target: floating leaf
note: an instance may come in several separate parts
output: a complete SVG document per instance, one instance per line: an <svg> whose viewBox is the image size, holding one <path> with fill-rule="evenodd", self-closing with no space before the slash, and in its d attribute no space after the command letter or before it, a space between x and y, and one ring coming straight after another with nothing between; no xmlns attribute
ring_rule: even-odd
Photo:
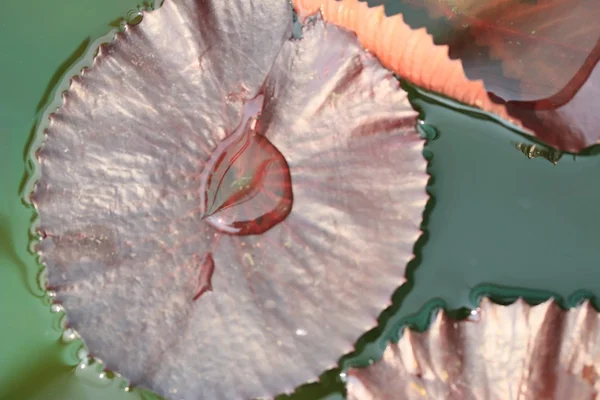
<svg viewBox="0 0 600 400"><path fill-rule="evenodd" d="M406 330L398 343L388 345L381 360L366 368L351 370L347 397L352 400L431 399L459 400L468 399L593 399L598 395L600 383L600 316L589 302L567 311L562 310L552 299L534 307L520 300L508 306L495 305L485 298L468 319L461 321L452 320L443 312L438 313L429 329L422 333Z"/></svg>
<svg viewBox="0 0 600 400"><path fill-rule="evenodd" d="M593 0L541 0L537 1L515 0L391 0L384 3L388 6L398 8L407 13L386 17L383 5L371 8L364 2L357 0L296 0L296 6L303 16L321 9L326 19L356 32L362 44L379 57L384 65L417 85L491 112L519 124L551 145L567 151L577 151L600 141L599 117L594 108L595 100L600 94L599 72L595 72L600 54L600 26L596 22L600 16L600 2ZM430 17L423 26L415 27L407 23L411 13L422 13L426 11ZM428 31L435 33L433 38Z"/></svg>
<svg viewBox="0 0 600 400"><path fill-rule="evenodd" d="M61 107L52 117L45 141L37 154L42 175L31 198L40 215L38 252L47 268L49 285L67 311L69 325L78 331L92 354L136 384L177 399L233 399L273 395L315 378L346 352L389 303L391 294L404 280L404 271L420 232L421 214L427 198L423 143L415 129L416 115L395 78L347 32L317 19L304 27L302 40L291 40L292 13L287 1L249 1L229 3L200 0L166 1L159 10L146 14L140 24L128 27L112 43L102 46L92 66L74 79Z"/></svg>

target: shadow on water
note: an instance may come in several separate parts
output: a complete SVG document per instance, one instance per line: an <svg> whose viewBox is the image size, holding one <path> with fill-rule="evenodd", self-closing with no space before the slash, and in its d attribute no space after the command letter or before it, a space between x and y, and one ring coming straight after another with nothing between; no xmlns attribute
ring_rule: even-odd
<svg viewBox="0 0 600 400"><path fill-rule="evenodd" d="M82 41L63 63L60 64L55 73L51 77L47 87L36 107L36 112L40 112L49 105L49 100L58 86L58 85L64 78L67 72L71 67L87 53L92 39L87 38Z"/></svg>
<svg viewBox="0 0 600 400"><path fill-rule="evenodd" d="M32 268L19 256L14 239L14 235L10 220L6 216L0 215L0 242L0 253L4 254L18 269L19 275L28 292L33 296L37 298L44 298L44 291L39 286L37 282L37 273L32 275L36 278L32 278L31 272Z"/></svg>
<svg viewBox="0 0 600 400"><path fill-rule="evenodd" d="M506 305L511 304L519 298L523 298L529 305L536 305L544 302L550 299L554 299L563 309L567 309L579 306L583 301L589 300L596 310L600 310L598 298L594 293L588 290L578 290L566 297L550 291L544 290L533 290L521 287L507 287L499 285L483 283L472 290L470 294L471 299L474 304L479 304L483 298L488 298L497 304Z"/></svg>
<svg viewBox="0 0 600 400"><path fill-rule="evenodd" d="M73 367L61 365L60 361L56 360L56 353L50 352L46 354L40 354L38 358L32 361L28 368L27 374L18 376L19 378L11 380L8 386L0 387L0 399L12 400L25 399L40 398L39 395L44 392L49 385L67 374L69 374Z"/></svg>
<svg viewBox="0 0 600 400"><path fill-rule="evenodd" d="M414 86L401 79L403 89L407 91L412 98L419 98L431 105L439 106L454 110L473 119L491 121L493 121L506 129L512 133L522 137L524 139L543 148L551 149L562 155L567 154L574 158L594 156L600 154L600 143L587 147L576 153L556 150L538 138L526 133L515 125L495 115L483 112L476 108L455 101L441 94L431 92L425 89ZM412 106L419 110L420 107L413 103Z"/></svg>

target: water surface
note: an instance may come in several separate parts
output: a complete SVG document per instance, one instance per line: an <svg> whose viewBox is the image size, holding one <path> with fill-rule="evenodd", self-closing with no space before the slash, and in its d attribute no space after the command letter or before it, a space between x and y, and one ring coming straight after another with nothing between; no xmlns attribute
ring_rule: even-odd
<svg viewBox="0 0 600 400"><path fill-rule="evenodd" d="M597 239L600 233L600 215L595 211L600 201L600 158L594 155L582 156L563 155L555 165L542 157L529 159L522 150L535 143L501 125L433 102L414 93L414 103L423 108L425 121L438 129L439 137L428 144L427 150L432 156L430 171L433 176L430 187L433 199L426 213L426 233L417 246L418 257L411 265L408 284L397 291L392 308L383 314L382 329L365 336L360 343L361 356L346 360L361 361L378 353L382 344L396 333L399 325L408 321L426 325L431 307L444 306L453 309L473 307L477 294L493 294L499 299L523 295L538 301L553 295L561 297L566 305L574 303L573 294L596 295L600 292L600 270L597 266ZM111 379L95 365L77 369L80 341L63 336L60 322L62 313L52 311L50 300L37 286L39 268L35 257L28 251L29 229L34 213L22 203L23 179L32 166L26 163L26 146L46 105L51 103L63 77L72 66L87 62L97 40L137 7L136 0L70 0L57 4L37 0L28 3L5 0L0 21L0 46L3 50L0 87L0 322L0 395L0 399L99 399L131 400L151 396L138 391L126 392L120 379ZM340 383L327 375L322 383L301 389L294 398L312 399L324 396L339 398Z"/></svg>

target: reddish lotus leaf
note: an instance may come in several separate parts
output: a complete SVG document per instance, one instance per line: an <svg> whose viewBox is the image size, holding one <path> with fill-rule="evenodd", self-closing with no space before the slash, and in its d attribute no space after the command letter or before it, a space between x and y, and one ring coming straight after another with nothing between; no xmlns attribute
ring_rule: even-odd
<svg viewBox="0 0 600 400"><path fill-rule="evenodd" d="M427 197L423 141L415 131L416 115L396 79L346 31L316 19L305 27L301 40L291 40L292 11L286 1L211 2L203 0L168 1L158 10L147 14L139 25L130 26L111 43L102 47L91 68L74 80L61 108L54 114L38 156L42 174L32 197L41 218L39 252L48 272L49 287L65 307L70 325L80 333L91 353L136 384L145 386L164 396L185 399L219 399L250 398L282 392L314 378L346 352L389 303L392 292L404 281L404 270L420 231L421 214Z"/></svg>
<svg viewBox="0 0 600 400"><path fill-rule="evenodd" d="M600 118L591 103L572 102L584 85L590 85L595 92L600 82L590 80L600 57L600 26L596 22L600 17L600 2L593 0L461 0L455 1L419 0L398 0L408 10L428 10L432 17L430 29L444 33L436 35L435 42L424 28L413 30L405 23L402 15L385 16L383 6L368 8L367 4L356 0L296 0L296 7L303 16L320 9L326 19L356 32L363 45L375 53L384 65L415 84L493 113L518 124L548 143L563 150L578 151L599 141L600 135L596 127L600 125ZM571 120L585 120L572 126Z"/></svg>
<svg viewBox="0 0 600 400"><path fill-rule="evenodd" d="M532 307L520 300L509 306L495 305L486 299L471 318L460 322L451 319L443 312L439 313L427 331L420 333L406 330L397 344L390 344L384 352L383 359L364 369L351 369L348 387L348 400L438 399L453 400L476 399L502 400L507 399L594 399L600 392L600 316L589 302L567 311L562 310L553 300Z"/></svg>

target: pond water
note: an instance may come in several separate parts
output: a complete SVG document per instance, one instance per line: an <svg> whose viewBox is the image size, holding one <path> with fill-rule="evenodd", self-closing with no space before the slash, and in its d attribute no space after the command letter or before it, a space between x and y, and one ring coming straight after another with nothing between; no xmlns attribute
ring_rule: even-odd
<svg viewBox="0 0 600 400"><path fill-rule="evenodd" d="M424 235L417 243L417 258L411 263L408 274L409 282L396 291L392 307L381 314L380 327L359 339L356 354L342 358L343 365L360 364L379 355L388 340L394 339L400 326L407 324L425 328L434 309L441 307L456 310L475 307L478 297L486 295L507 302L520 295L536 303L555 295L567 306L575 304L583 297L596 297L600 291L600 270L597 265L597 239L600 235L600 214L595 210L600 201L600 184L595 176L600 172L600 159L593 151L577 156L565 154L554 164L542 156L557 159L557 155L508 127L458 105L411 88L413 104L422 110L424 122L438 131L426 146L432 178L429 189L432 197L425 214ZM123 382L102 371L99 365L77 366L83 349L79 340L63 333L60 308L51 307L51 298L38 288L38 261L29 250L29 229L35 213L22 202L25 174L33 167L27 163L26 149L44 110L64 86L63 77L89 63L91 51L120 20L138 7L137 0L68 0L58 4L35 0L34 5L16 0L4 0L0 20L0 48L2 52L0 91L0 322L0 399L151 399L155 395L137 390L125 391ZM343 387L333 371L324 375L321 382L300 388L292 399L341 398ZM534 158L526 157L534 144Z"/></svg>

